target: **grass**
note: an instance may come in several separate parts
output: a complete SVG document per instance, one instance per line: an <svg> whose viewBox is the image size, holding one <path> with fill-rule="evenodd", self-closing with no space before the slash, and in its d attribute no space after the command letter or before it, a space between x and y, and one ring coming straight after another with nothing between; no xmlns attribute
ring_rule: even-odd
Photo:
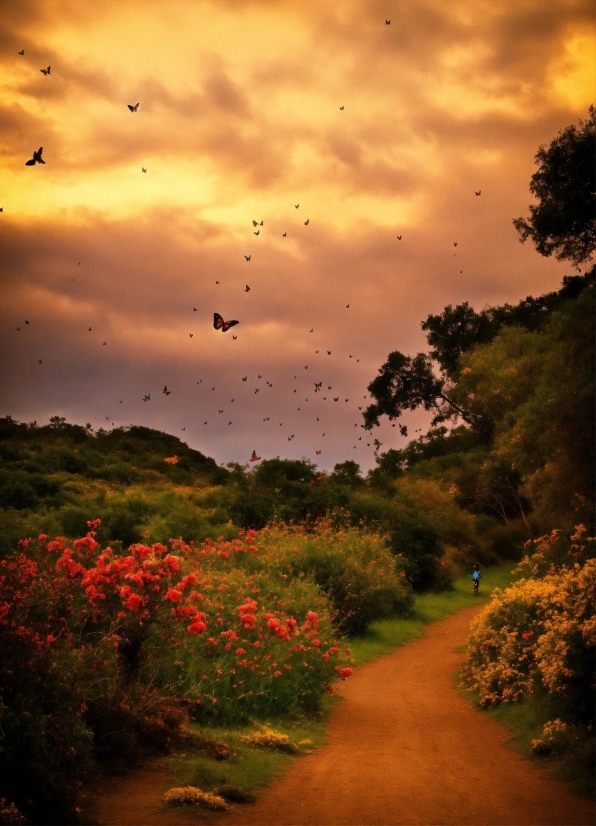
<svg viewBox="0 0 596 826"><path fill-rule="evenodd" d="M315 719L304 718L294 722L286 720L270 720L265 724L277 732L288 735L292 743L298 746L297 754L293 755L276 750L254 747L242 740L242 736L254 734L259 729L258 724L250 726L229 728L192 726L200 737L225 742L231 748L231 756L228 760L215 761L206 754L193 748L186 753L173 756L168 761L172 773L167 787L195 786L204 791L212 791L224 786L232 786L246 793L255 793L270 784L273 779L287 770L296 756L307 753L326 742L326 722L335 699L330 697L325 703L325 710Z"/></svg>
<svg viewBox="0 0 596 826"><path fill-rule="evenodd" d="M465 608L481 603L487 603L494 588L505 588L514 580L511 571L516 563L509 561L499 565L484 569L478 597L473 596L471 575L465 575L456 580L453 589L447 591L417 595L412 613L408 618L395 617L374 622L363 635L351 639L350 644L352 657L356 666L371 661L381 655L389 653L404 644L424 635L424 626L449 616Z"/></svg>

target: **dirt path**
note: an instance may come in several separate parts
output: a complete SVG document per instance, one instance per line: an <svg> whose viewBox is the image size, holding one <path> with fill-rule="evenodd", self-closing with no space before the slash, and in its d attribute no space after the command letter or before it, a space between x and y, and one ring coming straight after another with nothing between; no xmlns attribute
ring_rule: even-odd
<svg viewBox="0 0 596 826"><path fill-rule="evenodd" d="M506 734L497 723L473 709L455 690L452 676L463 659L454 649L465 641L471 617L479 609L475 607L428 627L426 636L360 669L340 690L346 701L337 706L330 723L328 744L295 762L292 768L261 795L255 805L238 807L213 821L222 826L257 824L261 826L317 826L410 824L593 824L595 812L590 801L573 795L566 786L550 777L544 770L514 753L506 744ZM121 789L104 795L97 814L102 824L185 824L197 821L181 810L158 815L161 783L150 777L135 790L133 779L123 780ZM132 797L144 804L140 810L131 809Z"/></svg>

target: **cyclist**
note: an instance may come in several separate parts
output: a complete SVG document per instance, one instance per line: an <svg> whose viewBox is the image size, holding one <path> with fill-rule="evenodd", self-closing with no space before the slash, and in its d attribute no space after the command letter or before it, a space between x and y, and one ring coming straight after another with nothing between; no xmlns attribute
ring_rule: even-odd
<svg viewBox="0 0 596 826"><path fill-rule="evenodd" d="M476 595L478 594L479 584L481 576L479 569L479 565L475 563L473 570L472 577L474 585L474 594Z"/></svg>

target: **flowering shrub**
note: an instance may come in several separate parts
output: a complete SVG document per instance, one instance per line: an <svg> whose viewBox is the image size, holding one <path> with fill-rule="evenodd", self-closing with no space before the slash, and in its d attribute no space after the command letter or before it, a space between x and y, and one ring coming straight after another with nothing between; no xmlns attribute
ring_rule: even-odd
<svg viewBox="0 0 596 826"><path fill-rule="evenodd" d="M253 734L242 736L243 741L259 747L277 750L290 753L296 753L298 750L297 746L291 742L288 735L283 734L276 732L267 726L262 731L258 731Z"/></svg>
<svg viewBox="0 0 596 826"><path fill-rule="evenodd" d="M548 721L543 727L542 738L532 740L532 751L536 754L543 755L554 754L564 754L575 746L578 742L580 737L579 730L576 726L570 725L557 718L552 721Z"/></svg>
<svg viewBox="0 0 596 826"><path fill-rule="evenodd" d="M542 577L522 579L503 591L496 591L490 603L472 624L468 642L469 650L463 673L468 686L479 691L481 705L492 706L502 702L516 702L539 688L563 703L574 719L591 725L594 715L594 648L596 641L596 560L588 559L582 567L578 562L557 570L552 565ZM535 565L540 561L528 559L524 564Z"/></svg>
<svg viewBox="0 0 596 826"><path fill-rule="evenodd" d="M195 805L212 810L224 810L228 808L227 804L223 797L212 793L202 791L196 787L190 786L178 787L170 789L164 796L165 802L171 805Z"/></svg>
<svg viewBox="0 0 596 826"><path fill-rule="evenodd" d="M175 539L167 546L134 544L125 552L100 547L95 536L98 524L95 520L86 536L73 542L41 534L36 541L22 540L18 553L0 563L0 722L4 736L0 758L1 791L28 814L48 819L49 806L72 807L78 779L92 756L134 755L140 744L167 747L183 734L185 717L232 721L258 715L297 713L316 709L328 686L348 673L335 671L342 666L342 649L334 635L328 601L310 578L283 578L257 562L256 532L242 533L235 541L208 540L197 546ZM31 787L36 789L36 803L30 807Z"/></svg>

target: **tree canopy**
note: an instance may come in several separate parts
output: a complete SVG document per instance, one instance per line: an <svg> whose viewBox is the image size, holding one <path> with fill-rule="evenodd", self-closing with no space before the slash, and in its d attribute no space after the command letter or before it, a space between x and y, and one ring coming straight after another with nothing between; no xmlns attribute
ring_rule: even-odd
<svg viewBox="0 0 596 826"><path fill-rule="evenodd" d="M591 105L588 118L566 128L547 146L541 145L534 159L539 169L531 178L530 190L540 203L529 206L530 214L528 218L516 218L513 222L523 244L530 237L538 252L544 256L554 255L559 260L567 260L577 265L591 259L596 246L595 195L596 144L596 110Z"/></svg>

